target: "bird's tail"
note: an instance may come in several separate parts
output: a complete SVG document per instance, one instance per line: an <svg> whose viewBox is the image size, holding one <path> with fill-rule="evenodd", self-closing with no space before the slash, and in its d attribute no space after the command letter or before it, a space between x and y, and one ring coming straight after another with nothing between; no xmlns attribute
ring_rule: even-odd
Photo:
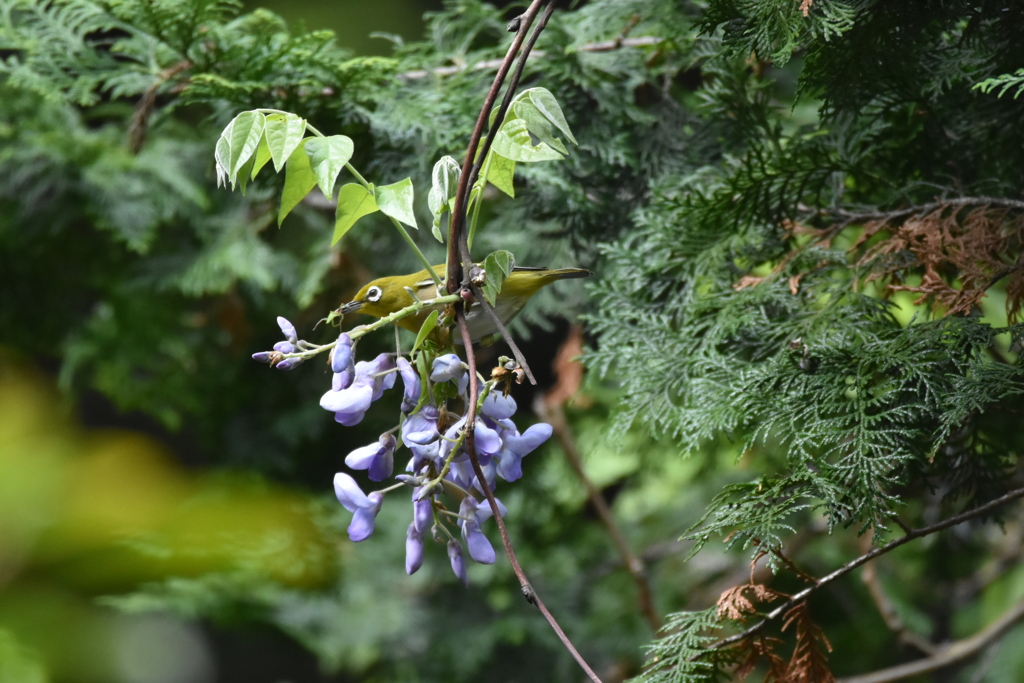
<svg viewBox="0 0 1024 683"><path fill-rule="evenodd" d="M564 268L552 270L545 275L553 280L564 279L571 279L588 277L592 275L592 271L586 269L576 268Z"/></svg>

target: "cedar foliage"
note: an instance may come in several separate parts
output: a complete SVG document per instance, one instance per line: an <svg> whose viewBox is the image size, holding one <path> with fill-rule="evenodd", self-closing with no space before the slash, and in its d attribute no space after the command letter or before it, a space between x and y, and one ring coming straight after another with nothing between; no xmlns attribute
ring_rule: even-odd
<svg viewBox="0 0 1024 683"><path fill-rule="evenodd" d="M533 483L512 535L528 539L527 558L566 590L552 608L582 613L571 626L591 636L593 656L624 659L642 683L726 680L732 671L782 681L829 680L832 668L898 659L889 644L870 640L868 616L843 632L844 618L814 600L794 606L774 629L721 649L715 639L747 627L793 578L780 553L826 531L836 550L809 556L827 573L858 532L886 538L899 515L910 523L983 504L1019 484L1022 366L1024 144L1021 138L1024 8L1008 1L711 0L705 4L608 0L556 13L526 71L524 86L542 85L555 93L581 146L563 162L517 169L517 200L494 202L478 250L510 249L521 263L577 264L597 270L587 322L593 394L614 404L612 438L637 444L639 428L659 439L658 457L735 455L751 474L707 464L705 512L695 525L692 507L666 505L646 543L689 528L690 554L713 553L712 539L766 558L784 586L768 589L765 576L698 605L680 589L660 588L661 606L675 608L641 672L635 653L644 628L613 615L595 585L628 605L631 593L587 573L607 557L599 532L577 520L583 504ZM327 467L334 450L314 401L323 378L308 372L271 390L248 366L245 350L260 348L273 315L308 305L307 328L370 274L418 269L386 230L362 231L332 253L327 215L311 203L299 207L280 232L273 228L277 178L260 178L244 196L215 190L211 152L219 130L239 110L267 106L295 112L323 130L350 136L374 183L411 175L424 188L434 160L463 146L492 73L471 68L441 76L429 70L493 59L508 41L501 12L478 1L451 2L429 17L426 39L396 46L392 59L351 57L326 32L294 33L274 14L216 0L0 0L0 272L0 341L30 354L59 358L65 388L99 390L123 410L142 410L173 429L188 423L214 458L309 481L316 475L282 454L303 453ZM358 635L338 614L367 615L372 608L338 584L333 595L314 597L207 580L146 587L121 601L208 615L239 597L259 603L259 616L304 642L328 666L375 667L383 677L401 670L401 647L433 619L455 625L414 654L424 680L473 680L506 655L526 677L569 675L564 654L510 611L489 631L473 626L481 616L450 591L413 606L389 596L390 621ZM521 318L534 325L582 309L582 297L544 291ZM638 500L655 495L659 464L652 457L626 476ZM588 51L584 46L627 36L661 38L640 48ZM917 599L947 633L950 616L930 597L905 588L907 603ZM996 552L986 542L951 539L931 551ZM942 567L924 566L912 583L953 582ZM525 658L500 651L527 641L543 653ZM394 575L363 571L383 595ZM425 231L416 238L432 257L443 253ZM646 520L637 512L632 529L642 534Z"/></svg>

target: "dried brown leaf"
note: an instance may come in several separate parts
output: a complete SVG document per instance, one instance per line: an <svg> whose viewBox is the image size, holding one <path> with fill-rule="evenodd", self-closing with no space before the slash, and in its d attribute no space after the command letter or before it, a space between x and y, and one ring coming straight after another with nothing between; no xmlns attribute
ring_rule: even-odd
<svg viewBox="0 0 1024 683"><path fill-rule="evenodd" d="M722 593L717 603L718 607L718 616L737 621L745 621L747 616L758 612L754 603L765 602L778 598L779 594L762 584L750 583L730 588ZM749 590L753 597L753 601L749 599L743 594Z"/></svg>
<svg viewBox="0 0 1024 683"><path fill-rule="evenodd" d="M1018 266L1024 256L1024 214L983 206L968 208L945 204L925 214L913 215L894 226L888 218L865 223L851 251L863 251L855 265L873 268L864 281L878 281L885 296L903 290L919 294L916 305L930 301L935 310L949 314L965 314L978 305L990 287L1007 275L1013 276L1007 287L1007 313L1011 320L1016 319L1024 307L1024 284L1016 282ZM923 281L917 287L906 284L908 277L919 272ZM888 235L868 247L864 245L885 231Z"/></svg>
<svg viewBox="0 0 1024 683"><path fill-rule="evenodd" d="M756 286L766 279L763 277L757 277L748 275L742 277L738 282L733 285L733 288L738 291L751 287Z"/></svg>
<svg viewBox="0 0 1024 683"><path fill-rule="evenodd" d="M553 406L563 404L577 394L581 385L583 376L583 366L578 359L583 354L583 337L581 329L578 325L573 325L566 340L559 349L552 363L552 367L556 377L556 384L544 395L544 403Z"/></svg>

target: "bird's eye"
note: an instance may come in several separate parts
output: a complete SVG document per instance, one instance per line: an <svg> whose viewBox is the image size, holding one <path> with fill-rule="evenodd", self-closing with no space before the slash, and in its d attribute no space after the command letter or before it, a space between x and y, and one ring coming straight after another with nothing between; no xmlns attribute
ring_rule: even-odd
<svg viewBox="0 0 1024 683"><path fill-rule="evenodd" d="M382 295L382 291L380 287L374 286L367 291L366 300L372 303L379 301Z"/></svg>

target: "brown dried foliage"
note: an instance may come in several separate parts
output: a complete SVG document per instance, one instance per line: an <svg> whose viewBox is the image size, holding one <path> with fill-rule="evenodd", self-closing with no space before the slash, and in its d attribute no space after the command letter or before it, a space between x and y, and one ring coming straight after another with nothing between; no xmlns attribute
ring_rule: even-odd
<svg viewBox="0 0 1024 683"><path fill-rule="evenodd" d="M832 651L832 647L824 633L812 620L807 602L802 602L786 613L782 630L784 631L791 625L795 625L796 635L796 645L792 656L787 667L786 678L780 679L780 683L833 683L835 679L827 664L827 658L822 648Z"/></svg>
<svg viewBox="0 0 1024 683"><path fill-rule="evenodd" d="M757 634L750 637L738 647L747 651L747 655L735 672L738 678L742 680L751 673L758 664L764 661L768 667L764 683L834 683L836 679L829 668L825 651L831 652L832 648L824 633L811 619L808 605L805 600L785 613L782 631L786 631L791 626L795 626L796 641L791 658L787 661L776 651L782 640Z"/></svg>
<svg viewBox="0 0 1024 683"><path fill-rule="evenodd" d="M751 582L731 588L723 592L717 602L719 618L726 618L737 621L745 621L748 615L757 613L755 603L769 601L783 596L764 585ZM744 595L749 590L753 597L753 602Z"/></svg>
<svg viewBox="0 0 1024 683"><path fill-rule="evenodd" d="M896 224L890 216L865 223L862 233L850 251L864 250L857 262L858 266L872 266L872 271L865 281L878 281L885 296L900 291L918 292L916 305L930 300L935 308L950 314L966 314L984 298L988 288L1007 277L1007 314L1011 321L1019 318L1024 304L1024 214L986 205L969 208L945 204L926 213L914 215ZM906 284L907 275L921 271L922 281L917 287ZM887 233L883 239L864 249L865 244L881 233Z"/></svg>

